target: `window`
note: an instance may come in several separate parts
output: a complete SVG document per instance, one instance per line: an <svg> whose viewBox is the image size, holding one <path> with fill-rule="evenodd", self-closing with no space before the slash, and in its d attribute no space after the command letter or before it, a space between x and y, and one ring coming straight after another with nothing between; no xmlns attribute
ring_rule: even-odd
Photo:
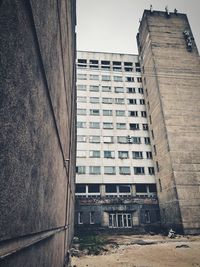
<svg viewBox="0 0 200 267"><path fill-rule="evenodd" d="M99 166L90 166L89 169L89 174L97 175L101 174L101 167Z"/></svg>
<svg viewBox="0 0 200 267"><path fill-rule="evenodd" d="M112 65L121 66L121 62L119 61L113 61L112 63L114 64Z"/></svg>
<svg viewBox="0 0 200 267"><path fill-rule="evenodd" d="M118 186L119 188L119 193L130 193L130 185L120 185Z"/></svg>
<svg viewBox="0 0 200 267"><path fill-rule="evenodd" d="M90 76L90 80L99 80L99 76L97 75L93 75L91 74Z"/></svg>
<svg viewBox="0 0 200 267"><path fill-rule="evenodd" d="M86 136L81 135L77 135L77 142L86 142Z"/></svg>
<svg viewBox="0 0 200 267"><path fill-rule="evenodd" d="M143 157L143 153L140 151L133 151L132 154L133 159L142 159Z"/></svg>
<svg viewBox="0 0 200 267"><path fill-rule="evenodd" d="M134 174L137 175L141 175L145 174L144 167L134 167Z"/></svg>
<svg viewBox="0 0 200 267"><path fill-rule="evenodd" d="M113 123L109 122L103 122L103 129L113 129Z"/></svg>
<svg viewBox="0 0 200 267"><path fill-rule="evenodd" d="M97 129L101 128L100 127L100 123L98 122L90 122L90 128Z"/></svg>
<svg viewBox="0 0 200 267"><path fill-rule="evenodd" d="M90 136L89 138L89 142L92 143L100 143L100 136Z"/></svg>
<svg viewBox="0 0 200 267"><path fill-rule="evenodd" d="M118 104L124 104L125 102L124 98L115 98L115 103Z"/></svg>
<svg viewBox="0 0 200 267"><path fill-rule="evenodd" d="M117 186L113 184L108 184L104 187L106 187L105 190L106 188L106 193L117 193Z"/></svg>
<svg viewBox="0 0 200 267"><path fill-rule="evenodd" d="M86 193L86 185L82 184L76 184L76 188L75 192L78 193Z"/></svg>
<svg viewBox="0 0 200 267"><path fill-rule="evenodd" d="M152 159L152 152L148 151L146 153L146 158L148 159Z"/></svg>
<svg viewBox="0 0 200 267"><path fill-rule="evenodd" d="M88 193L100 193L100 188L99 184L89 184L88 187Z"/></svg>
<svg viewBox="0 0 200 267"><path fill-rule="evenodd" d="M124 93L124 88L122 87L115 87L115 93Z"/></svg>
<svg viewBox="0 0 200 267"><path fill-rule="evenodd" d="M102 81L111 81L111 77L108 75L102 75Z"/></svg>
<svg viewBox="0 0 200 267"><path fill-rule="evenodd" d="M150 104L148 100L147 105L149 111L150 109Z"/></svg>
<svg viewBox="0 0 200 267"><path fill-rule="evenodd" d="M77 121L77 128L86 128L86 122L83 122Z"/></svg>
<svg viewBox="0 0 200 267"><path fill-rule="evenodd" d="M100 64L105 65L110 65L110 61L104 61L106 60L100 62L102 63Z"/></svg>
<svg viewBox="0 0 200 267"><path fill-rule="evenodd" d="M137 82L142 82L142 78L141 77L137 77Z"/></svg>
<svg viewBox="0 0 200 267"><path fill-rule="evenodd" d="M148 194L147 193L147 188L146 184L136 184L136 194L139 193L139 194L144 193Z"/></svg>
<svg viewBox="0 0 200 267"><path fill-rule="evenodd" d="M120 143L124 144L127 143L127 136L118 136L117 138L117 142Z"/></svg>
<svg viewBox="0 0 200 267"><path fill-rule="evenodd" d="M121 159L125 159L129 158L129 154L128 151L118 151L118 157Z"/></svg>
<svg viewBox="0 0 200 267"><path fill-rule="evenodd" d="M139 103L140 101L140 105L144 105L145 104L145 100L144 99L140 99Z"/></svg>
<svg viewBox="0 0 200 267"><path fill-rule="evenodd" d="M126 123L116 123L116 129L126 129Z"/></svg>
<svg viewBox="0 0 200 267"><path fill-rule="evenodd" d="M102 92L111 92L111 87L109 86L102 86Z"/></svg>
<svg viewBox="0 0 200 267"><path fill-rule="evenodd" d="M137 123L131 123L130 125L129 123L130 130L139 130L139 124Z"/></svg>
<svg viewBox="0 0 200 267"><path fill-rule="evenodd" d="M77 115L86 115L86 109L77 109Z"/></svg>
<svg viewBox="0 0 200 267"><path fill-rule="evenodd" d="M86 151L84 150L77 150L77 157L80 158L85 158L86 156Z"/></svg>
<svg viewBox="0 0 200 267"><path fill-rule="evenodd" d="M104 158L115 158L115 152L113 151L104 151Z"/></svg>
<svg viewBox="0 0 200 267"><path fill-rule="evenodd" d="M130 105L136 105L137 104L137 100L135 99L127 99L127 103Z"/></svg>
<svg viewBox="0 0 200 267"><path fill-rule="evenodd" d="M87 64L87 60L85 59L78 59L78 63L85 64Z"/></svg>
<svg viewBox="0 0 200 267"><path fill-rule="evenodd" d="M133 117L137 117L138 115L138 111L128 111L129 116Z"/></svg>
<svg viewBox="0 0 200 267"><path fill-rule="evenodd" d="M135 93L135 88L129 87L127 89L127 93Z"/></svg>
<svg viewBox="0 0 200 267"><path fill-rule="evenodd" d="M143 130L148 130L148 124L142 124L143 126Z"/></svg>
<svg viewBox="0 0 200 267"><path fill-rule="evenodd" d="M77 174L85 174L86 172L86 167L84 166L78 166L76 167L77 171Z"/></svg>
<svg viewBox="0 0 200 267"><path fill-rule="evenodd" d="M100 158L100 151L98 150L91 150L93 151L89 151L89 157L92 158Z"/></svg>
<svg viewBox="0 0 200 267"><path fill-rule="evenodd" d="M149 121L151 125L152 123L151 114L150 116L149 114Z"/></svg>
<svg viewBox="0 0 200 267"><path fill-rule="evenodd" d="M121 71L122 69L122 68L117 66L113 66L113 71Z"/></svg>
<svg viewBox="0 0 200 267"><path fill-rule="evenodd" d="M115 167L111 166L107 166L105 167L104 168L104 174L108 174L111 175L116 174L116 170Z"/></svg>
<svg viewBox="0 0 200 267"><path fill-rule="evenodd" d="M109 216L109 228L131 228L132 226L132 220L131 213L124 213L120 212L122 213L110 213Z"/></svg>
<svg viewBox="0 0 200 267"><path fill-rule="evenodd" d="M125 81L128 82L134 82L134 77L125 77Z"/></svg>
<svg viewBox="0 0 200 267"><path fill-rule="evenodd" d="M95 86L91 85L89 89L91 92L99 92L99 86Z"/></svg>
<svg viewBox="0 0 200 267"><path fill-rule="evenodd" d="M115 76L113 77L115 82L122 82L123 81L122 76Z"/></svg>
<svg viewBox="0 0 200 267"><path fill-rule="evenodd" d="M112 110L103 110L103 115L106 116L112 116L113 113Z"/></svg>
<svg viewBox="0 0 200 267"><path fill-rule="evenodd" d="M87 97L77 96L77 102L79 102L86 103L87 101Z"/></svg>
<svg viewBox="0 0 200 267"><path fill-rule="evenodd" d="M98 68L98 60L91 60L89 61L90 65L90 68Z"/></svg>
<svg viewBox="0 0 200 267"><path fill-rule="evenodd" d="M154 184L149 184L149 192L152 193L157 193L156 185Z"/></svg>
<svg viewBox="0 0 200 267"><path fill-rule="evenodd" d="M113 103L113 99L111 98L104 98L104 96L102 99L102 103L105 104L112 104Z"/></svg>
<svg viewBox="0 0 200 267"><path fill-rule="evenodd" d="M106 143L113 143L114 141L114 137L112 136L104 136L103 138L103 142Z"/></svg>
<svg viewBox="0 0 200 267"><path fill-rule="evenodd" d="M116 116L125 116L125 111L123 110L116 110L115 113L116 111Z"/></svg>
<svg viewBox="0 0 200 267"><path fill-rule="evenodd" d="M144 137L144 140L145 144L150 144L150 138L148 137Z"/></svg>
<svg viewBox="0 0 200 267"><path fill-rule="evenodd" d="M160 192L162 192L162 186L161 181L162 180L158 179Z"/></svg>
<svg viewBox="0 0 200 267"><path fill-rule="evenodd" d="M126 175L130 175L131 174L130 167L126 167L122 166L124 167L119 167L119 174Z"/></svg>
<svg viewBox="0 0 200 267"><path fill-rule="evenodd" d="M83 224L83 212L78 212L78 224Z"/></svg>
<svg viewBox="0 0 200 267"><path fill-rule="evenodd" d="M143 94L144 93L143 88L138 88L138 93Z"/></svg>
<svg viewBox="0 0 200 267"><path fill-rule="evenodd" d="M132 72L133 70L133 68L129 67L124 67L125 72Z"/></svg>
<svg viewBox="0 0 200 267"><path fill-rule="evenodd" d="M160 169L158 162L157 160L156 163L156 169L158 173Z"/></svg>
<svg viewBox="0 0 200 267"><path fill-rule="evenodd" d="M90 115L95 115L96 116L100 115L100 111L97 109L90 109Z"/></svg>
<svg viewBox="0 0 200 267"><path fill-rule="evenodd" d="M77 79L80 80L86 80L87 78L87 74L77 74Z"/></svg>
<svg viewBox="0 0 200 267"><path fill-rule="evenodd" d="M149 176L150 175L154 175L155 174L154 167L148 167Z"/></svg>
<svg viewBox="0 0 200 267"><path fill-rule="evenodd" d="M95 224L95 213L96 212L92 211L90 213L90 224Z"/></svg>
<svg viewBox="0 0 200 267"><path fill-rule="evenodd" d="M133 63L131 62L124 62L124 66L133 66Z"/></svg>
<svg viewBox="0 0 200 267"><path fill-rule="evenodd" d="M150 217L150 211L148 210L146 210L144 216L145 214L145 221L146 223L150 223L151 222Z"/></svg>
<svg viewBox="0 0 200 267"><path fill-rule="evenodd" d="M153 145L154 153L156 156L157 154L157 152L156 145Z"/></svg>
<svg viewBox="0 0 200 267"><path fill-rule="evenodd" d="M90 97L90 103L99 103L99 97Z"/></svg>
<svg viewBox="0 0 200 267"><path fill-rule="evenodd" d="M147 117L146 111L141 111L141 117Z"/></svg>
<svg viewBox="0 0 200 267"><path fill-rule="evenodd" d="M87 90L87 86L85 85L77 85L77 90L80 91L86 91Z"/></svg>
<svg viewBox="0 0 200 267"><path fill-rule="evenodd" d="M136 144L140 144L141 142L141 137L132 137L133 143Z"/></svg>

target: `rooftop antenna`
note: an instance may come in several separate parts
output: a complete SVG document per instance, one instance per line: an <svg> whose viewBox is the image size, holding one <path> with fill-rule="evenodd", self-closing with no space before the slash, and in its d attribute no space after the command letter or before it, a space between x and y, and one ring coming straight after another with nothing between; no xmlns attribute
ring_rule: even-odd
<svg viewBox="0 0 200 267"><path fill-rule="evenodd" d="M170 16L169 9L168 11L168 6L166 6L165 9L167 16Z"/></svg>
<svg viewBox="0 0 200 267"><path fill-rule="evenodd" d="M153 13L153 7L154 6L150 5L150 12Z"/></svg>

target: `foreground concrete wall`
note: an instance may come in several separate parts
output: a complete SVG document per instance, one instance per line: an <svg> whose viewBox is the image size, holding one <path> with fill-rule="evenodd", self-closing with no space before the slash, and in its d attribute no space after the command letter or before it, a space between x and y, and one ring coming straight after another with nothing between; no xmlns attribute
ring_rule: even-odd
<svg viewBox="0 0 200 267"><path fill-rule="evenodd" d="M73 235L74 184L75 148L75 50L75 1L68 0L12 1L0 1L0 92L1 142L0 146L1 152L1 161L0 208L1 212L0 221L0 266L25 266L22 262L27 262L26 266L63 266L65 256ZM23 247L29 247L25 251ZM30 243L35 244L30 247ZM13 254L13 250L18 252Z"/></svg>
<svg viewBox="0 0 200 267"><path fill-rule="evenodd" d="M199 220L200 216L200 174L199 165L200 153L199 149L200 139L199 133L200 127L200 63L199 56L186 15L171 13L169 15L165 12L154 11L153 13L145 10L139 32L138 43L141 64L143 71L143 80L151 134L151 139L154 152L154 163L157 170L156 175L161 216L163 225L170 227L172 226L187 233L200 233L200 224ZM184 31L188 31L192 41L192 47L191 52L187 44L187 38L183 35Z"/></svg>

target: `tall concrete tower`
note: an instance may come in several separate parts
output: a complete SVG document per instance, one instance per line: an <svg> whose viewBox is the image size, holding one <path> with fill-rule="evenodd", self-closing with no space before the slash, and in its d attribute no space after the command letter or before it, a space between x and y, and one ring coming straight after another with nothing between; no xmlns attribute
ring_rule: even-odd
<svg viewBox="0 0 200 267"><path fill-rule="evenodd" d="M152 147L154 152L153 158L156 170L156 177L162 224L168 227L173 227L182 231L186 234L193 234L200 233L200 152L199 148L200 144L200 63L198 51L193 37L186 14L179 14L175 9L174 13L146 10L145 9L137 37L138 41L139 54L142 70L142 76L147 108Z"/></svg>

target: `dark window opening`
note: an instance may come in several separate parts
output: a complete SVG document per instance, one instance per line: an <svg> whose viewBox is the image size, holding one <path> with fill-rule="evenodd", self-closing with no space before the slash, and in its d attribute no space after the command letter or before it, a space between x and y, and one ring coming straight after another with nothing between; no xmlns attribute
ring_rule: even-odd
<svg viewBox="0 0 200 267"><path fill-rule="evenodd" d="M97 184L90 184L92 185L88 185L88 193L99 193L100 191L100 186Z"/></svg>
<svg viewBox="0 0 200 267"><path fill-rule="evenodd" d="M110 185L106 185L106 193L117 193L117 189L116 185L108 184Z"/></svg>
<svg viewBox="0 0 200 267"><path fill-rule="evenodd" d="M78 184L77 183L75 192L78 193L86 193L86 185Z"/></svg>
<svg viewBox="0 0 200 267"><path fill-rule="evenodd" d="M119 192L122 193L130 193L130 185L119 185Z"/></svg>

